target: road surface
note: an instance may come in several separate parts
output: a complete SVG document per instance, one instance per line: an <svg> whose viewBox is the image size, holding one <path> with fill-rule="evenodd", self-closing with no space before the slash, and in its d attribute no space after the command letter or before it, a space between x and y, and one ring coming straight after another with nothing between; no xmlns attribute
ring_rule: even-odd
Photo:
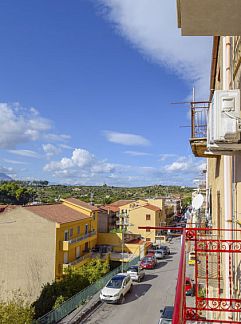
<svg viewBox="0 0 241 324"><path fill-rule="evenodd" d="M162 260L159 261L155 269L151 270L146 270L146 274L141 283L134 283L132 292L127 294L123 305L102 304L89 318L84 321L85 324L123 324L127 323L136 324L157 324L160 317L160 309L162 309L166 306L174 305L175 291L180 253L180 238L175 238L170 246L171 250L171 255Z"/></svg>

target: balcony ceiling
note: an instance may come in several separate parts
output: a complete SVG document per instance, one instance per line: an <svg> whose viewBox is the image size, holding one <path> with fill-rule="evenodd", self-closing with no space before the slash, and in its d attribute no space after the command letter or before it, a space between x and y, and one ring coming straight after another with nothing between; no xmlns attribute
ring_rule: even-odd
<svg viewBox="0 0 241 324"><path fill-rule="evenodd" d="M181 32L183 36L216 36L241 35L241 0L177 0L178 22L178 27L181 28Z"/></svg>

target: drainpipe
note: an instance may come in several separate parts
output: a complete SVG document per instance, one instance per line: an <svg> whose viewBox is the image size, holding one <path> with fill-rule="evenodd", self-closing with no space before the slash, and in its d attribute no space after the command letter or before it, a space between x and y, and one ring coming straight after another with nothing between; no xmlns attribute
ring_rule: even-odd
<svg viewBox="0 0 241 324"><path fill-rule="evenodd" d="M232 180L232 156L224 155L223 159L224 163L224 228L230 230L232 229ZM224 36L223 39L223 90L229 90L231 82L231 40L230 36ZM231 296L230 287L232 283L230 282L229 273L229 253L225 253L225 297L230 300ZM232 231L225 231L224 236L225 240L232 240ZM226 319L230 320L228 312L226 314Z"/></svg>

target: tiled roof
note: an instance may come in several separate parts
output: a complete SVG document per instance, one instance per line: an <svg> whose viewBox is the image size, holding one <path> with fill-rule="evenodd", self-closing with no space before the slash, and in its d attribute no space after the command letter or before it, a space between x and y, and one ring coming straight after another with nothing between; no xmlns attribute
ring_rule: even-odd
<svg viewBox="0 0 241 324"><path fill-rule="evenodd" d="M143 207L154 211L158 211L161 209L159 207L149 204L145 205Z"/></svg>
<svg viewBox="0 0 241 324"><path fill-rule="evenodd" d="M117 212L119 211L119 207L111 205L107 205L103 206L100 206L100 209L104 210L108 212L108 211Z"/></svg>
<svg viewBox="0 0 241 324"><path fill-rule="evenodd" d="M62 199L62 201L65 201L79 206L90 210L93 211L98 211L98 208L97 207L85 202L78 200L80 199L73 198L70 198L66 199Z"/></svg>
<svg viewBox="0 0 241 324"><path fill-rule="evenodd" d="M44 204L46 205L28 206L23 208L25 208L29 211L40 216L49 220L52 221L62 224L90 218L90 217L73 209L62 204Z"/></svg>
<svg viewBox="0 0 241 324"><path fill-rule="evenodd" d="M120 207L129 203L135 202L135 200L119 200L110 204L113 206Z"/></svg>

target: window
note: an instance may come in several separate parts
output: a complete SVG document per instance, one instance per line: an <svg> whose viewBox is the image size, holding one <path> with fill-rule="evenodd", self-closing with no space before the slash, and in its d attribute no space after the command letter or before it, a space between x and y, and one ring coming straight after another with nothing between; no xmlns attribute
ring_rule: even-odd
<svg viewBox="0 0 241 324"><path fill-rule="evenodd" d="M95 212L93 212L92 219L95 220Z"/></svg>
<svg viewBox="0 0 241 324"><path fill-rule="evenodd" d="M70 237L74 236L73 235L73 228L70 228L69 233Z"/></svg>
<svg viewBox="0 0 241 324"><path fill-rule="evenodd" d="M80 234L80 226L78 226L77 229L77 234Z"/></svg>
<svg viewBox="0 0 241 324"><path fill-rule="evenodd" d="M146 229L146 232L150 232L150 229Z"/></svg>
<svg viewBox="0 0 241 324"><path fill-rule="evenodd" d="M89 233L88 232L88 224L85 224L85 234Z"/></svg>
<svg viewBox="0 0 241 324"><path fill-rule="evenodd" d="M64 241L68 241L69 237L69 235L68 230L65 230L64 235Z"/></svg>
<svg viewBox="0 0 241 324"><path fill-rule="evenodd" d="M77 247L76 248L76 259L80 257L80 246L79 246Z"/></svg>
<svg viewBox="0 0 241 324"><path fill-rule="evenodd" d="M68 252L64 252L64 264L68 264Z"/></svg>
<svg viewBox="0 0 241 324"><path fill-rule="evenodd" d="M86 242L84 246L84 252L88 252L89 248L88 246L88 242Z"/></svg>
<svg viewBox="0 0 241 324"><path fill-rule="evenodd" d="M150 214L146 214L146 220L151 220L151 215Z"/></svg>
<svg viewBox="0 0 241 324"><path fill-rule="evenodd" d="M146 238L146 241L151 241L151 238Z"/></svg>

